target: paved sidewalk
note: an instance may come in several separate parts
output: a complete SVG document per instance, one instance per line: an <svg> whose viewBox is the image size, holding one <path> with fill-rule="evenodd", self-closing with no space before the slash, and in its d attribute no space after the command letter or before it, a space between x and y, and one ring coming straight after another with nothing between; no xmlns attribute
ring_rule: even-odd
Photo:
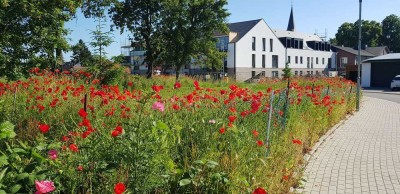
<svg viewBox="0 0 400 194"><path fill-rule="evenodd" d="M356 113L346 121L338 128L319 146L311 157L307 166L303 177L306 181L302 190L296 190L300 193L358 193L400 193L400 104L375 98L364 97L360 112Z"/></svg>

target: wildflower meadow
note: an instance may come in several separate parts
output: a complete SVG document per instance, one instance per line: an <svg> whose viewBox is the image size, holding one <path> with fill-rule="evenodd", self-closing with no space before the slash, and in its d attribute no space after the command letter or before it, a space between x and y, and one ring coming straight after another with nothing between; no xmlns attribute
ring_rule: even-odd
<svg viewBox="0 0 400 194"><path fill-rule="evenodd" d="M299 187L304 161L303 157L326 131L353 111L355 104L355 86L352 82L338 78L296 78L277 80L262 80L258 83L242 83L219 81L214 83L183 77L177 83L173 77L160 76L149 79L137 76L127 76L117 85L102 85L87 72L62 72L54 73L36 69L29 78L12 82L0 81L0 193L198 193L288 193L291 187Z"/></svg>

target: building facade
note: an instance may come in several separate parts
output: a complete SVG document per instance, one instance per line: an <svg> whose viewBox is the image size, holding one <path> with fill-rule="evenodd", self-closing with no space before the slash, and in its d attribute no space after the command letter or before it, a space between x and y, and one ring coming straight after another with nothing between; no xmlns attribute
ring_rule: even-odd
<svg viewBox="0 0 400 194"><path fill-rule="evenodd" d="M229 30L229 34L214 34L217 40L216 46L220 51L227 52L227 56L224 60L224 67L221 71L231 77L239 81L244 81L266 77L281 77L287 63L293 74L299 76L325 74L329 71L336 69L336 59L335 54L331 49L331 45L316 35L309 35L298 32L296 33L292 7L287 30L274 30L270 28L266 22L262 19L241 22L228 24ZM182 71L189 74L200 73L204 73L199 65L188 64ZM134 59L143 57L145 51L129 51L131 63L136 64ZM141 70L140 64L134 71ZM146 67L142 65L143 71Z"/></svg>

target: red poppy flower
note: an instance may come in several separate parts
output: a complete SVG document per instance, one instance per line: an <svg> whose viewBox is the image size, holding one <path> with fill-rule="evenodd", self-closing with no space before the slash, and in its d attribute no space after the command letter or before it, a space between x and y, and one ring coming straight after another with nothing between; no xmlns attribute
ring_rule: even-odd
<svg viewBox="0 0 400 194"><path fill-rule="evenodd" d="M161 91L161 90L165 88L161 85L160 86L154 85L153 85L152 87L153 91L157 93Z"/></svg>
<svg viewBox="0 0 400 194"><path fill-rule="evenodd" d="M219 130L220 135L221 134L225 133L225 128L223 127L222 126Z"/></svg>
<svg viewBox="0 0 400 194"><path fill-rule="evenodd" d="M123 185L125 184L120 182L116 184L114 188L114 190L115 194L122 194L126 189L125 185Z"/></svg>
<svg viewBox="0 0 400 194"><path fill-rule="evenodd" d="M236 118L238 117L234 116L230 115L232 116L228 116L229 121L232 123L236 120Z"/></svg>
<svg viewBox="0 0 400 194"><path fill-rule="evenodd" d="M128 82L127 85L131 87L133 86L133 82Z"/></svg>
<svg viewBox="0 0 400 194"><path fill-rule="evenodd" d="M180 108L180 106L176 104L173 104L173 109L175 110L179 110Z"/></svg>
<svg viewBox="0 0 400 194"><path fill-rule="evenodd" d="M88 114L87 113L83 108L81 108L78 113L80 116L80 117L85 118L86 118Z"/></svg>
<svg viewBox="0 0 400 194"><path fill-rule="evenodd" d="M182 87L181 86L180 82L176 82L174 85L174 89L178 89Z"/></svg>
<svg viewBox="0 0 400 194"><path fill-rule="evenodd" d="M254 190L253 194L267 194L267 192L262 188L258 188Z"/></svg>
<svg viewBox="0 0 400 194"><path fill-rule="evenodd" d="M196 90L200 90L199 84L197 80L196 80L193 82L196 89Z"/></svg>
<svg viewBox="0 0 400 194"><path fill-rule="evenodd" d="M50 128L50 126L45 124L41 124L40 123L39 128L42 133L47 133Z"/></svg>
<svg viewBox="0 0 400 194"><path fill-rule="evenodd" d="M80 164L77 168L78 171L83 171L83 168Z"/></svg>
<svg viewBox="0 0 400 194"><path fill-rule="evenodd" d="M258 137L259 133L255 130L252 130L252 133L254 137Z"/></svg>
<svg viewBox="0 0 400 194"><path fill-rule="evenodd" d="M70 144L69 149L73 152L78 152L79 150L76 144Z"/></svg>
<svg viewBox="0 0 400 194"><path fill-rule="evenodd" d="M123 128L120 126L118 126L114 129L117 131L121 132L122 134Z"/></svg>
<svg viewBox="0 0 400 194"><path fill-rule="evenodd" d="M121 133L121 132L114 130L113 130L111 134L113 136L111 137L116 137L120 135Z"/></svg>
<svg viewBox="0 0 400 194"><path fill-rule="evenodd" d="M294 139L292 140L293 144L297 144L301 145L302 143L302 141L298 139Z"/></svg>

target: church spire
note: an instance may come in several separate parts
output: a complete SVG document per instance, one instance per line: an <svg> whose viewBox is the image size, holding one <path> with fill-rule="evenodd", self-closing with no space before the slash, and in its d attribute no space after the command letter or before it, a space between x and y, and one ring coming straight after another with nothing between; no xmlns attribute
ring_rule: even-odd
<svg viewBox="0 0 400 194"><path fill-rule="evenodd" d="M293 0L292 2L291 11L288 25L287 30L288 31L295 31L295 26L293 12Z"/></svg>

